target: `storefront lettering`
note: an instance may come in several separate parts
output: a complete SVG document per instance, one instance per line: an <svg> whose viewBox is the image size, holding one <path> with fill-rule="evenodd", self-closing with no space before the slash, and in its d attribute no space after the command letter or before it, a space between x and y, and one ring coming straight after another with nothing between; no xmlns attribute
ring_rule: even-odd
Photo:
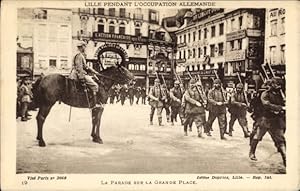
<svg viewBox="0 0 300 191"><path fill-rule="evenodd" d="M230 33L226 35L226 40L229 41L230 41L243 38L246 37L246 30L241 30L237 31Z"/></svg>
<svg viewBox="0 0 300 191"><path fill-rule="evenodd" d="M236 51L231 51L227 53L226 52L225 59L227 61L234 61L245 60L246 56L246 54L245 50L234 50Z"/></svg>
<svg viewBox="0 0 300 191"><path fill-rule="evenodd" d="M93 39L96 41L102 41L109 40L120 41L130 43L141 43L145 44L148 43L148 39L145 37L138 36L124 35L118 34L104 33L94 32L93 35Z"/></svg>

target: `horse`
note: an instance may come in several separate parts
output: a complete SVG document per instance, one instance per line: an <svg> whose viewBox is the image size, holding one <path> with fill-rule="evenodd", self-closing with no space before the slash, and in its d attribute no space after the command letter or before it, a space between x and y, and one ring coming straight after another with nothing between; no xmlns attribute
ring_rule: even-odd
<svg viewBox="0 0 300 191"><path fill-rule="evenodd" d="M33 100L36 106L39 110L36 117L37 123L37 136L36 138L40 147L45 147L46 144L43 138L43 126L46 119L50 111L53 106L57 101L62 102L73 107L84 108L92 108L92 130L91 134L93 142L104 144L100 136L100 130L101 118L104 108L104 107L92 107L96 104L89 101L92 95L86 91L87 89L82 83L77 80L73 80L60 74L51 74L46 76L42 77L35 82L33 89ZM96 96L97 103L103 104L106 103L109 96L108 93L111 87L115 84L122 84L129 83L134 77L132 73L128 71L125 67L120 65L115 65L117 66L112 66L100 72L95 76L95 80L99 86L99 90Z"/></svg>

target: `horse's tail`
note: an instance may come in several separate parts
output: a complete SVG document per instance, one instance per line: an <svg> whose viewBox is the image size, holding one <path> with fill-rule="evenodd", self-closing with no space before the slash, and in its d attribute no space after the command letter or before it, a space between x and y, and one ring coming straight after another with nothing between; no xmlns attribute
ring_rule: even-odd
<svg viewBox="0 0 300 191"><path fill-rule="evenodd" d="M41 103L41 93L40 82L42 81L43 77L39 77L41 78L38 78L32 86L33 100L32 99L33 103L34 104L32 104L34 108L39 108L39 107Z"/></svg>

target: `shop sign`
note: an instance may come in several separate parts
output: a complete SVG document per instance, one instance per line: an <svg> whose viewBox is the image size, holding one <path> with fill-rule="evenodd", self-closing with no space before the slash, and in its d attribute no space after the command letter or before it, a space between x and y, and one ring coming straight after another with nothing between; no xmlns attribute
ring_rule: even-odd
<svg viewBox="0 0 300 191"><path fill-rule="evenodd" d="M226 34L226 41L230 41L238 39L242 39L242 38L246 37L246 31L244 30L238 30L240 31L231 32L233 33Z"/></svg>
<svg viewBox="0 0 300 191"><path fill-rule="evenodd" d="M211 9L205 9L202 11L194 15L193 16L193 21L199 21L209 17L217 14L220 13L224 12L224 9L219 9L213 8Z"/></svg>
<svg viewBox="0 0 300 191"><path fill-rule="evenodd" d="M93 40L98 41L104 41L106 40L119 42L130 43L138 43L147 44L148 42L148 38L139 36L124 35L120 34L104 33L98 32L94 32L93 35Z"/></svg>
<svg viewBox="0 0 300 191"><path fill-rule="evenodd" d="M231 51L226 53L225 58L225 60L231 62L229 61L234 61L245 60L246 56L246 51L244 50L234 50L236 51Z"/></svg>

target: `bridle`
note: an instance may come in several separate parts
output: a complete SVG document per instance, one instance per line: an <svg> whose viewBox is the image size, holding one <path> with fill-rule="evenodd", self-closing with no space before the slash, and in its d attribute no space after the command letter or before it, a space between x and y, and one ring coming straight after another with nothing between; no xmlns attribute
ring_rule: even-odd
<svg viewBox="0 0 300 191"><path fill-rule="evenodd" d="M97 74L93 75L97 78L99 77L97 76L105 78L117 83L123 83L124 81L120 80L117 80L109 76L99 73ZM118 71L122 74L126 76L124 72L120 69L120 66L117 66ZM127 83L131 81L132 80L128 80L127 77L125 82L126 82ZM99 81L100 83L102 82L98 79L96 80Z"/></svg>

